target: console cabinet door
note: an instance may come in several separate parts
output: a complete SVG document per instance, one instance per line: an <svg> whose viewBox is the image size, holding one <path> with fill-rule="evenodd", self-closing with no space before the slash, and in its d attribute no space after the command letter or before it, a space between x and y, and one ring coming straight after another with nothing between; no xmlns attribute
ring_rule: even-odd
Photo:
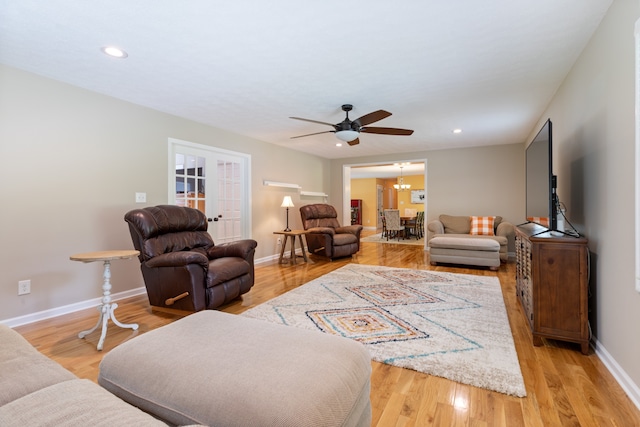
<svg viewBox="0 0 640 427"><path fill-rule="evenodd" d="M582 341L588 339L587 286L586 246L582 245L559 243L541 243L533 245L534 287L535 296L534 301L534 335L547 336L570 341Z"/></svg>

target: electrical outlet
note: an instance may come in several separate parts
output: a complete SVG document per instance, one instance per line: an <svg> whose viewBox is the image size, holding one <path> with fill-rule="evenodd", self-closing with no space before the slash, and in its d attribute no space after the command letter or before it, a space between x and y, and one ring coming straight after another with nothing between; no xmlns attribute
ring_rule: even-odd
<svg viewBox="0 0 640 427"><path fill-rule="evenodd" d="M29 280L22 280L18 282L18 295L23 295L30 294L31 281Z"/></svg>
<svg viewBox="0 0 640 427"><path fill-rule="evenodd" d="M279 237L277 239L277 244L280 245L282 244L282 239L283 238Z"/></svg>
<svg viewBox="0 0 640 427"><path fill-rule="evenodd" d="M135 196L136 203L146 203L146 193L142 192L137 192L136 191Z"/></svg>

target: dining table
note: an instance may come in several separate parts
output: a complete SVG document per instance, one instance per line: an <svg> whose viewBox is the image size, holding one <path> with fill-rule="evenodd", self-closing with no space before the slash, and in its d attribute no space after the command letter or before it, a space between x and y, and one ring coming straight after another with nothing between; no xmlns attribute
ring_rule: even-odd
<svg viewBox="0 0 640 427"><path fill-rule="evenodd" d="M417 216L402 216L400 217L401 223L405 228L404 238L407 239L411 237L411 231L415 226Z"/></svg>

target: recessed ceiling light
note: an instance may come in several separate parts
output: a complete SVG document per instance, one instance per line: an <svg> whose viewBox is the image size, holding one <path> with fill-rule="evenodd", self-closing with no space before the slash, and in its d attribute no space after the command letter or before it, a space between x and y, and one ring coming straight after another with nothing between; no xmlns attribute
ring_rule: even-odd
<svg viewBox="0 0 640 427"><path fill-rule="evenodd" d="M455 129L452 131L454 134L458 134L462 133L462 129L461 129L457 128L459 129Z"/></svg>
<svg viewBox="0 0 640 427"><path fill-rule="evenodd" d="M341 147L342 145L343 144L339 142L337 143L336 144L337 147Z"/></svg>
<svg viewBox="0 0 640 427"><path fill-rule="evenodd" d="M119 48L112 46L106 46L101 48L102 52L109 56L116 58L124 59L124 58L128 57L128 54L123 50Z"/></svg>

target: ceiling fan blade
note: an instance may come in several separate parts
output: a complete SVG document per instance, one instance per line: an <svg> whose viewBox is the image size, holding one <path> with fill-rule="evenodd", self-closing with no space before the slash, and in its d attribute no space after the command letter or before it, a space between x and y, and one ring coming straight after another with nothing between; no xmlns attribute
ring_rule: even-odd
<svg viewBox="0 0 640 427"><path fill-rule="evenodd" d="M399 135L412 135L414 131L412 130L395 128L381 127L364 127L360 129L360 132L376 134Z"/></svg>
<svg viewBox="0 0 640 427"><path fill-rule="evenodd" d="M352 141L348 141L347 143L351 146L353 146L359 144L359 142L360 142L358 138L356 138L356 139Z"/></svg>
<svg viewBox="0 0 640 427"><path fill-rule="evenodd" d="M393 114L384 110L377 110L377 111L367 114L353 121L360 126L365 126L372 123L376 122L392 115Z"/></svg>
<svg viewBox="0 0 640 427"><path fill-rule="evenodd" d="M335 131L322 131L324 132L319 132L308 134L291 137L291 139L299 138L304 137L321 134L328 133L335 133Z"/></svg>
<svg viewBox="0 0 640 427"><path fill-rule="evenodd" d="M327 125L331 126L335 128L336 126L335 124L319 121L308 119L296 117L288 117L292 119L298 120L315 123Z"/></svg>

